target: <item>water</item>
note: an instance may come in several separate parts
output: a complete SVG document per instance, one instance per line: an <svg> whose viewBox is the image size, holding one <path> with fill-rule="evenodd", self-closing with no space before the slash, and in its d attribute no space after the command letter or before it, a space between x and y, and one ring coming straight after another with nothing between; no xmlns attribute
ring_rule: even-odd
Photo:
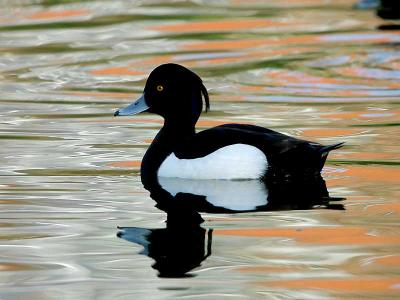
<svg viewBox="0 0 400 300"><path fill-rule="evenodd" d="M400 290L399 167L400 31L381 31L376 28L384 23L370 11L352 11L353 1L299 0L295 1L226 1L167 2L162 1L3 1L0 13L0 116L0 206L0 299L341 299L398 299ZM194 215L194 234L188 235L183 226L166 229L166 215L143 188L139 176L140 159L163 122L159 117L147 114L126 118L113 118L112 113L140 95L149 71L162 62L177 62L191 68L201 75L211 94L211 112L203 115L198 125L199 130L227 122L256 124L325 144L346 141L346 147L331 154L324 170L324 177L331 197L345 197L344 210L334 209L258 211L243 213L202 213L203 223ZM147 249L150 240L154 251L173 251L175 265L188 254L193 267L184 278L159 278L156 268L157 255Z"/></svg>

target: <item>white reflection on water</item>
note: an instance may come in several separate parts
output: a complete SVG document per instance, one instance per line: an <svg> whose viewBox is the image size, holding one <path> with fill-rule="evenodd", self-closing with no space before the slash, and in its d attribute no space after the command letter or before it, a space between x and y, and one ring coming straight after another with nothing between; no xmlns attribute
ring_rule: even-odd
<svg viewBox="0 0 400 300"><path fill-rule="evenodd" d="M196 180L198 181L175 178L160 177L160 185L175 197L177 193L188 193L206 196L207 201L216 206L238 211L253 210L259 206L266 205L268 200L268 191L263 183L258 180L232 181L228 180Z"/></svg>

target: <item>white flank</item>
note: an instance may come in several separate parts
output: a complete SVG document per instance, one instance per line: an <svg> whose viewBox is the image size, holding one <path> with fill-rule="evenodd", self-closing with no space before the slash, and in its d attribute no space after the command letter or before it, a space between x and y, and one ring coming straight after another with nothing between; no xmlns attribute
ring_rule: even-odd
<svg viewBox="0 0 400 300"><path fill-rule="evenodd" d="M227 180L242 179L258 179L264 174L268 166L268 162L266 157L263 152L256 147L244 144L234 144L219 149L204 157L193 159L178 159L173 152L168 156L161 165L158 171L158 177L171 177L193 179L223 179Z"/></svg>
<svg viewBox="0 0 400 300"><path fill-rule="evenodd" d="M196 180L160 177L159 182L162 187L174 196L179 192L205 196L207 201L215 206L237 211L253 210L262 205L266 205L268 202L268 191L263 183L258 180L235 181L223 180Z"/></svg>

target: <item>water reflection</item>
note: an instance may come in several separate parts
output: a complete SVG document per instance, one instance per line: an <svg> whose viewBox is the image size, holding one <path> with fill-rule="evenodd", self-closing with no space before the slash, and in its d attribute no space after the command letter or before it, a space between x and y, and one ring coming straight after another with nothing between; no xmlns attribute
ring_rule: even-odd
<svg viewBox="0 0 400 300"><path fill-rule="evenodd" d="M200 266L203 261L211 255L212 235L212 229L207 229L200 226L204 221L200 213L236 213L253 211L302 210L318 208L322 208L343 210L342 198L336 198L330 197L323 177L319 176L314 178L305 180L272 180L268 182L257 180L234 181L224 180L192 180L176 178L161 178L157 181L147 183L146 187L150 192L150 196L156 203L157 208L167 213L166 228L159 228L155 229L134 227L120 227L117 236L133 243L141 245L144 249L139 253L150 257L156 262L151 266L159 272L159 277L186 277L190 271Z"/></svg>
<svg viewBox="0 0 400 300"><path fill-rule="evenodd" d="M199 215L193 219L184 217L182 220L180 214L168 214L167 223L166 228L150 229L135 227L120 227L117 236L133 243L143 246L144 248L139 254L145 255L153 259L156 262L151 266L159 272L158 277L185 277L192 276L189 272L200 265L207 257L211 255L212 233L212 229L208 230L200 226L199 219Z"/></svg>
<svg viewBox="0 0 400 300"><path fill-rule="evenodd" d="M330 198L324 179L320 176L309 178L303 180L296 178L280 179L267 181L253 180L242 180L238 181L222 180L195 180L176 178L160 178L158 182L144 187L151 192L151 196L157 203L157 207L167 212L167 213L178 206L181 210L184 206L186 210L190 209L198 212L219 213L236 213L254 211L292 210L301 209L311 209L316 207L333 208L343 209L344 206L331 203L344 198Z"/></svg>

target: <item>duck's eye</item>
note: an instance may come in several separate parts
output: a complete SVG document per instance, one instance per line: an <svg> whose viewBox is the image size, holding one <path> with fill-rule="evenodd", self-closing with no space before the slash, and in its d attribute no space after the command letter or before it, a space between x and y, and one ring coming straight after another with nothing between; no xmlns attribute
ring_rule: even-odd
<svg viewBox="0 0 400 300"><path fill-rule="evenodd" d="M164 87L162 85L158 85L156 88L158 92L160 92L164 90Z"/></svg>

